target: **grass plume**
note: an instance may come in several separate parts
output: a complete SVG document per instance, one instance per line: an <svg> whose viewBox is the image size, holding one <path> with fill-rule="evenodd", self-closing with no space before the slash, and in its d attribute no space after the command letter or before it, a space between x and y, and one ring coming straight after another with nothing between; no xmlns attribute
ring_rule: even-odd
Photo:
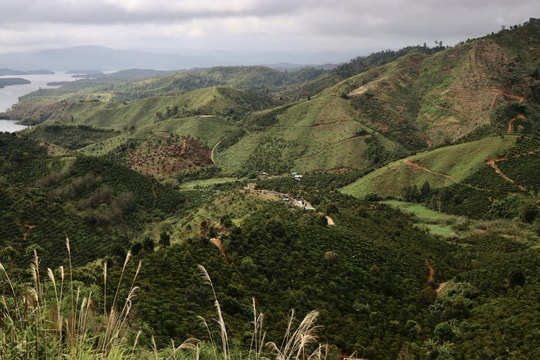
<svg viewBox="0 0 540 360"><path fill-rule="evenodd" d="M308 359L317 360L326 358L327 350L325 346L319 344L316 333L321 326L315 325L320 312L314 310L308 313L299 324L295 328L295 312L292 310L282 343L279 347L275 342L266 342L266 333L263 328L264 318L264 314L257 311L255 298L252 298L253 316L253 333L247 359L252 359L257 360L268 359L264 352L265 346L274 355L276 360ZM217 297L213 283L205 267L198 264L198 270L201 277L205 283L211 287L218 318L216 321L219 325L222 349L220 354L214 340L211 329L207 321L203 317L199 317L203 323L209 335L214 354L216 360L219 358L225 360L233 358L229 344L229 339L226 326L220 304Z"/></svg>
<svg viewBox="0 0 540 360"><path fill-rule="evenodd" d="M127 344L128 319L132 305L132 300L138 289L134 284L140 269L140 263L131 282L131 286L123 304L117 304L118 295L123 285L122 280L130 256L126 257L111 309L102 314L95 311L95 295L91 290L87 293L74 283L71 265L71 251L68 238L65 239L69 260L69 280L65 282L65 269L61 266L57 272L49 268L42 279L38 254L34 251L33 261L30 265L31 282L27 284L14 282L2 263L0 263L0 275L10 291L0 298L0 359L119 359L129 352ZM66 288L70 298L65 300ZM135 352L136 343L131 353Z"/></svg>

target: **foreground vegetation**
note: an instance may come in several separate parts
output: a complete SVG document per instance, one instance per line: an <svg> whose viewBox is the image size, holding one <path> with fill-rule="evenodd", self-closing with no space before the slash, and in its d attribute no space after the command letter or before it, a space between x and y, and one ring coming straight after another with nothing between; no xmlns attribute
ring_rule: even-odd
<svg viewBox="0 0 540 360"><path fill-rule="evenodd" d="M103 265L103 287L86 286L74 279L71 265L66 270L62 265L56 272L48 268L44 279L38 255L34 251L34 258L30 268L32 283L15 283L4 266L0 263L3 280L9 290L2 298L3 306L0 313L2 336L0 351L1 358L18 359L64 358L75 359L196 359L209 357L227 359L260 359L274 353L277 359L297 358L308 351L313 351L310 357L314 359L326 358L329 348L317 344L316 331L318 327L315 323L318 316L318 311L309 312L297 325L293 310L281 345L267 341L263 325L264 315L258 312L254 301L253 306L253 333L249 352L236 348L229 342L220 304L210 277L204 266L197 266L203 281L211 287L218 319L218 329L213 329L206 319L200 317L210 337L207 343L195 338L190 338L176 346L173 339L167 347L158 350L153 335L151 339L151 347L140 346L139 342L142 332L130 323L133 300L139 289L135 283L141 267L140 261L132 279L124 279L124 273L132 255L127 255L118 278L110 280L106 261ZM111 280L117 283L111 294L106 293ZM71 261L70 241L66 239L67 252ZM122 280L128 283L126 287Z"/></svg>

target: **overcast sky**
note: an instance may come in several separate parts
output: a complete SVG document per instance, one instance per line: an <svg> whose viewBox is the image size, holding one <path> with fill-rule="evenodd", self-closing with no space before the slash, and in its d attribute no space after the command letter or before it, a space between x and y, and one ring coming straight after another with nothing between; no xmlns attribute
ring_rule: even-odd
<svg viewBox="0 0 540 360"><path fill-rule="evenodd" d="M0 0L0 53L84 45L101 45L117 49L133 49L163 52L182 52L195 49L252 50L275 50L312 52L335 51L361 52L367 49L397 49L404 46L427 43L431 47L436 39L448 46L463 40L478 37L500 30L502 26L521 24L531 17L540 17L540 0L534 0L23 0Z"/></svg>

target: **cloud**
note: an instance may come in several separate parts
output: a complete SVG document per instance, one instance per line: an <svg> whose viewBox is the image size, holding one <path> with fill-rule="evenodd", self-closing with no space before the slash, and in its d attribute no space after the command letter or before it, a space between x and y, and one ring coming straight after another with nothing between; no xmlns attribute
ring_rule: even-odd
<svg viewBox="0 0 540 360"><path fill-rule="evenodd" d="M54 0L47 1L37 0L27 0L23 3L15 0L4 0L8 3L1 5L4 21L15 23L33 23L38 22L72 24L91 24L95 25L153 23L158 24L183 22L204 19L222 19L236 17L269 17L295 13L307 9L318 2L313 0L301 0L293 1L275 0L271 1L261 0L231 0L227 1L213 0L187 0L183 1L159 0L80 0L76 1Z"/></svg>
<svg viewBox="0 0 540 360"><path fill-rule="evenodd" d="M161 48L180 49L185 48L274 49L321 50L374 48L395 48L438 40L450 45L468 38L479 37L500 29L501 25L513 25L527 21L529 17L540 16L540 3L536 0L474 0L246 0L24 0L2 0L0 7L3 21L0 25L0 49L4 51L86 44L97 44L119 48L157 49Z"/></svg>

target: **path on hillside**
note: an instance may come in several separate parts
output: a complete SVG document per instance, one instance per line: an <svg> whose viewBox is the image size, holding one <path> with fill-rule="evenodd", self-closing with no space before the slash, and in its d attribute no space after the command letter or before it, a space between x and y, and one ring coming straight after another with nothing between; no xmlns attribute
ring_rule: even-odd
<svg viewBox="0 0 540 360"><path fill-rule="evenodd" d="M153 209L157 208L156 207L157 194L156 191L156 186L155 182L152 182L151 188L153 200Z"/></svg>
<svg viewBox="0 0 540 360"><path fill-rule="evenodd" d="M429 148L433 146L433 142L429 138L426 133L423 132L419 130L417 133L426 143L427 147L429 147Z"/></svg>
<svg viewBox="0 0 540 360"><path fill-rule="evenodd" d="M220 253L224 258L224 262L227 264L230 264L230 261L227 255L221 239L217 238L212 238L211 237L210 242L214 245L219 249Z"/></svg>
<svg viewBox="0 0 540 360"><path fill-rule="evenodd" d="M23 234L23 241L25 241L27 240L31 230L33 230L36 226L37 225L29 224L21 224L21 226L26 228L27 229Z"/></svg>
<svg viewBox="0 0 540 360"><path fill-rule="evenodd" d="M402 160L406 166L410 167L435 175L446 178L457 184L481 191L486 191L486 189L484 189L465 183L461 182L450 175L443 173L434 171L425 166L413 161L406 159Z"/></svg>
<svg viewBox="0 0 540 360"><path fill-rule="evenodd" d="M303 157L300 157L299 160L302 159L306 160L320 155L325 152L332 147L340 144L346 142L355 140L362 137L363 136L358 135L340 140L334 143L329 144L322 148L321 150L314 154Z"/></svg>
<svg viewBox="0 0 540 360"><path fill-rule="evenodd" d="M428 272L427 281L428 283L434 281L434 276L435 272L433 267L431 263L426 258L425 262L428 267Z"/></svg>
<svg viewBox="0 0 540 360"><path fill-rule="evenodd" d="M516 159L523 156L528 156L533 155L540 152L540 148L529 151L525 153L515 155L510 158L506 157L492 158L487 160L487 165L495 170L496 174L498 175L506 181L512 184L517 186L521 191L526 191L525 187L516 183L516 181L512 179L503 173L497 165L497 162L504 161L508 161L512 159Z"/></svg>
<svg viewBox="0 0 540 360"><path fill-rule="evenodd" d="M406 166L411 167L414 169L416 169L432 174L446 178L457 184L459 181L453 177L447 174L439 172L434 171L423 165L419 163L406 159L402 160Z"/></svg>
<svg viewBox="0 0 540 360"><path fill-rule="evenodd" d="M502 158L494 158L488 159L486 164L493 169L494 169L496 174L506 181L514 185L516 185L514 180L505 175L500 169L497 165L496 163L500 161L505 161L509 159L505 157L500 157ZM525 188L521 186L518 185L518 188L520 188L520 190L525 190Z"/></svg>
<svg viewBox="0 0 540 360"><path fill-rule="evenodd" d="M214 165L216 164L215 161L214 154L215 150L226 137L225 135L221 140L220 140L212 147L211 152L211 160Z"/></svg>
<svg viewBox="0 0 540 360"><path fill-rule="evenodd" d="M516 95L512 94L501 91L495 93L490 109L491 111L494 108L497 98L500 97L507 101L510 100L517 100L520 105L524 100L524 96ZM512 133L513 125L516 120L526 120L526 117L521 113L509 120L509 122L507 128L507 133Z"/></svg>
<svg viewBox="0 0 540 360"><path fill-rule="evenodd" d="M508 134L512 133L513 125L513 123L517 120L526 120L526 117L522 114L518 114L518 115L511 119L510 119L508 124L507 131Z"/></svg>
<svg viewBox="0 0 540 360"><path fill-rule="evenodd" d="M518 101L518 103L522 103L524 101L524 97L522 96L512 94L503 92L504 91L499 91L495 93L491 106L490 105L490 110L493 110L496 101L498 97L502 97L505 101L506 100L514 99Z"/></svg>
<svg viewBox="0 0 540 360"><path fill-rule="evenodd" d="M435 272L433 265L431 264L429 260L426 259L425 262L428 268L428 270L427 283L434 282L434 278ZM436 294L439 295L441 291L445 286L448 283L444 282L440 282L442 283L438 283L438 287L435 290Z"/></svg>

